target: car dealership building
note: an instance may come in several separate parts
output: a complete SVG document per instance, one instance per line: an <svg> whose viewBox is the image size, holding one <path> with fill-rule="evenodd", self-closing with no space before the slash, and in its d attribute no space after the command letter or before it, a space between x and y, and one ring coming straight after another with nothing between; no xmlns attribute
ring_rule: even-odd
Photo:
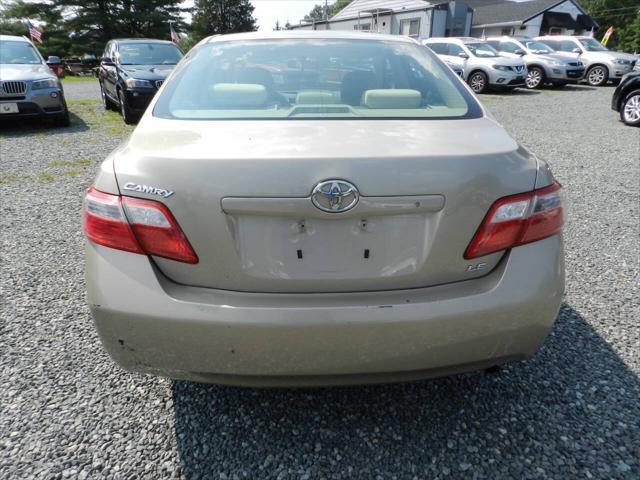
<svg viewBox="0 0 640 480"><path fill-rule="evenodd" d="M423 0L354 0L342 10L329 19L321 21L302 22L298 25L293 25L291 29L328 30L355 30L404 35L419 39L434 37L495 35L514 35L535 36L547 34L586 34L597 26L576 0L532 0L524 2L517 2L506 0L469 0L435 1L431 2Z"/></svg>

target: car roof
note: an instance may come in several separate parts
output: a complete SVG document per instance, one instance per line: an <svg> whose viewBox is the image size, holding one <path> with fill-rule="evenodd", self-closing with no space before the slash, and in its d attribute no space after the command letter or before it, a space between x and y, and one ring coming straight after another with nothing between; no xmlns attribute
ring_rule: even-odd
<svg viewBox="0 0 640 480"><path fill-rule="evenodd" d="M410 43L417 44L416 40L404 36L375 33L340 31L287 30L283 31L274 31L241 33L209 36L200 43L214 43L228 41L261 40L284 39L331 39L354 40L366 40L389 41L404 43Z"/></svg>
<svg viewBox="0 0 640 480"><path fill-rule="evenodd" d="M583 36L563 35L547 35L543 36L539 36L535 38L542 38L552 40L560 40L575 39L579 39L590 38L592 37Z"/></svg>
<svg viewBox="0 0 640 480"><path fill-rule="evenodd" d="M512 36L505 35L501 36L491 36L487 37L487 40L517 40L517 41L534 40L530 37L524 36Z"/></svg>
<svg viewBox="0 0 640 480"><path fill-rule="evenodd" d="M28 39L22 36L4 35L0 35L0 41L18 41L26 43L31 43Z"/></svg>
<svg viewBox="0 0 640 480"><path fill-rule="evenodd" d="M427 43L437 42L436 43L444 42L460 44L475 43L483 41L479 38L469 37L433 37L426 40Z"/></svg>
<svg viewBox="0 0 640 480"><path fill-rule="evenodd" d="M117 38L110 41L121 43L154 43L173 44L173 42L166 40L157 39L149 38Z"/></svg>

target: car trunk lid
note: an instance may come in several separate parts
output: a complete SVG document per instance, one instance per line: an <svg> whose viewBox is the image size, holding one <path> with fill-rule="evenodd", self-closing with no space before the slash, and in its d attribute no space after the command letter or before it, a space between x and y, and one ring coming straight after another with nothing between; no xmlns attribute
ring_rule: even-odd
<svg viewBox="0 0 640 480"><path fill-rule="evenodd" d="M463 253L493 201L502 196L534 189L537 162L525 152L494 122L487 118L468 120L176 121L155 119L141 123L115 160L115 170L122 195L159 199L170 209L199 257L199 264L191 265L161 258L153 258L161 271L170 279L188 285L250 292L341 292L415 288L470 279L488 273L503 255L499 252L473 261L464 260ZM359 199L355 207L343 213L325 212L314 206L311 196L315 185L328 180L345 181L357 188Z"/></svg>

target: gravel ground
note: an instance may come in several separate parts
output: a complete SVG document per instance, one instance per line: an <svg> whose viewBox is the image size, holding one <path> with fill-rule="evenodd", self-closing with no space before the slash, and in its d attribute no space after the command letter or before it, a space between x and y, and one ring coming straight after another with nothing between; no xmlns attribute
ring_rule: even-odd
<svg viewBox="0 0 640 480"><path fill-rule="evenodd" d="M1 253L0 390L0 478L308 478L640 478L640 431L639 242L640 130L623 126L608 107L613 88L576 87L481 97L494 114L518 140L549 161L567 190L571 206L567 231L567 295L553 332L534 359L511 365L496 375L477 373L408 384L299 391L241 389L179 382L125 373L112 363L100 345L85 303L79 202L101 159L131 131L113 114L105 114L98 105L96 83L76 83L66 86L73 114L73 128L60 130L21 125L0 131Z"/></svg>
<svg viewBox="0 0 640 480"><path fill-rule="evenodd" d="M64 87L66 99L71 102L79 100L96 100L99 96L99 89L97 81L87 79L86 81L77 81L69 82L65 81L65 86Z"/></svg>

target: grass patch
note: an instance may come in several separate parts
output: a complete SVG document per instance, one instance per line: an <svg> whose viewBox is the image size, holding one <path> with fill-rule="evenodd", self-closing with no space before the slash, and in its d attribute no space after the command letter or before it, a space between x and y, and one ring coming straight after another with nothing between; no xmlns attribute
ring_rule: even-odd
<svg viewBox="0 0 640 480"><path fill-rule="evenodd" d="M92 106L100 104L100 101L95 99L82 99L80 100L69 100L67 101L67 105L72 106Z"/></svg>
<svg viewBox="0 0 640 480"><path fill-rule="evenodd" d="M80 159L78 160L58 160L52 161L47 163L47 166L52 167L58 167L63 166L72 167L81 166L85 166L89 165L93 163L90 159Z"/></svg>
<svg viewBox="0 0 640 480"><path fill-rule="evenodd" d="M66 76L66 77L62 79L63 84L66 83L87 82L93 82L97 81L97 78L92 76Z"/></svg>
<svg viewBox="0 0 640 480"><path fill-rule="evenodd" d="M0 173L0 184L8 184L16 182L21 180L25 178L25 175L12 173Z"/></svg>
<svg viewBox="0 0 640 480"><path fill-rule="evenodd" d="M65 172L67 176L73 177L77 176L83 173L84 171L80 169L70 169Z"/></svg>
<svg viewBox="0 0 640 480"><path fill-rule="evenodd" d="M36 177L38 181L43 183L48 182L55 180L55 176L52 174L48 172L41 172L37 173Z"/></svg>

